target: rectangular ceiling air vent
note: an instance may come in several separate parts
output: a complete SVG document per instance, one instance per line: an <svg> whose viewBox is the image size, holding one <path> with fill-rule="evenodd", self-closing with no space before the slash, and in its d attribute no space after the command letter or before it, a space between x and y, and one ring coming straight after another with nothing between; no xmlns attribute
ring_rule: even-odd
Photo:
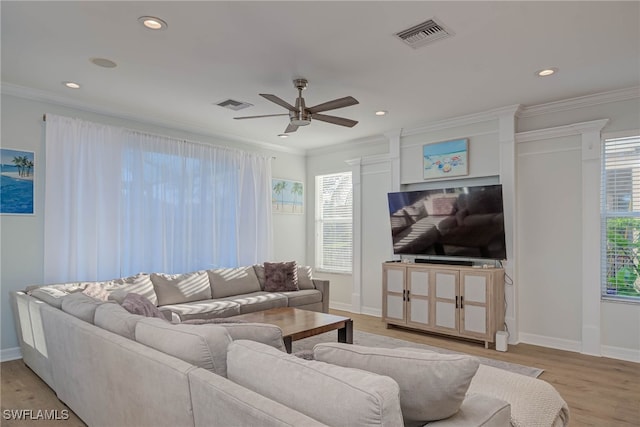
<svg viewBox="0 0 640 427"><path fill-rule="evenodd" d="M223 101L216 103L216 105L236 111L253 106L253 104L248 103L234 100L232 99L228 99Z"/></svg>
<svg viewBox="0 0 640 427"><path fill-rule="evenodd" d="M454 35L454 33L434 18L432 18L422 23L397 33L395 35L405 43L415 49L438 40L440 40Z"/></svg>

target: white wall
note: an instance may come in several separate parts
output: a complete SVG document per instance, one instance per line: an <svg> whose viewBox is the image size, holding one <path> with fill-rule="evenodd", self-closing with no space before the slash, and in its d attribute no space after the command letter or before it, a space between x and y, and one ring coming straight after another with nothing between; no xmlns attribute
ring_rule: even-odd
<svg viewBox="0 0 640 427"><path fill-rule="evenodd" d="M520 332L563 340L580 341L582 328L581 271L580 267L582 252L581 223L581 177L579 173L581 166L581 142L578 135L547 141L518 143L518 226L519 243L518 252L520 269L518 279Z"/></svg>
<svg viewBox="0 0 640 427"><path fill-rule="evenodd" d="M602 138L628 131L640 132L640 92L636 90L617 91L577 102L573 108L564 101L524 110L518 123L519 135L527 140L517 144L519 257L519 276L520 338L523 342L640 362L640 305L599 300L599 278L593 277L593 264L599 265L599 254L584 246L600 233L599 212L584 213L585 198L599 198L599 173L592 170L588 157L599 153L588 154L580 128L586 123L609 119L602 131ZM584 253L590 251L595 255L585 257ZM587 301L595 298L595 305Z"/></svg>
<svg viewBox="0 0 640 427"><path fill-rule="evenodd" d="M371 156L388 153L388 144L385 137L334 146L310 151L307 155L307 182L309 183L306 202L307 206L307 251L307 264L315 266L315 250L314 246L315 236L315 177L319 175L350 171L353 169L347 162L364 156ZM337 309L352 310L352 300L354 295L353 274L332 274L315 271L314 276L325 279L330 280L330 306ZM380 268L376 267L376 271L380 274Z"/></svg>
<svg viewBox="0 0 640 427"><path fill-rule="evenodd" d="M372 150L370 146L346 144L342 149L334 146L331 154L310 152L307 161L307 178L310 182L316 174L346 169L342 163L352 157L359 160L354 168L360 175L361 216L353 220L361 229L361 239L353 244L361 249L359 274L352 277L342 277L332 283L332 307L373 314L381 311L381 262L390 257L390 234L386 208L381 201L396 179L404 190L436 185L448 186L466 181L472 183L499 180L508 189L504 199L514 200L510 227L507 231L508 246L513 245L507 267L515 284L505 289L508 306L507 319L512 335L522 342L636 361L640 361L640 305L600 302L599 290L591 285L600 281L591 274L598 261L589 261L599 249L583 245L593 243L590 227L595 224L592 232L598 233L597 210L585 214L584 209L599 198L599 188L592 186L598 147L591 147L594 130L586 131L581 123L609 119L601 134L640 129L640 91L636 88L622 90L523 108L519 111L513 107L456 118L418 128L402 130L397 154L400 164L398 173L393 168L393 142L389 140ZM468 177L433 184L422 180L421 146L426 143L469 137L470 173ZM308 254L312 255L313 225L310 217L307 230ZM516 125L509 130L510 113ZM599 139L599 127L596 133L596 146ZM340 292L333 291L339 284Z"/></svg>
<svg viewBox="0 0 640 427"><path fill-rule="evenodd" d="M1 215L0 220L1 241L0 246L0 303L1 329L0 360L18 346L8 295L9 291L22 289L29 284L42 284L43 279L44 169L44 131L43 114L50 113L80 118L110 125L119 126L196 141L227 146L274 156L272 166L273 176L301 181L309 188L305 179L305 155L272 150L243 142L231 142L211 136L156 125L72 108L46 101L3 93L1 97L1 147L31 151L35 152L36 173L35 178L35 216ZM274 260L295 260L302 264L306 262L305 227L305 215L293 215L273 214Z"/></svg>

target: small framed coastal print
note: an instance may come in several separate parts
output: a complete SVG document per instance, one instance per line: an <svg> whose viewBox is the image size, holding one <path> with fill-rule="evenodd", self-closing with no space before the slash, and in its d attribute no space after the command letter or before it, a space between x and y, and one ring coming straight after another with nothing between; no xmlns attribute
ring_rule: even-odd
<svg viewBox="0 0 640 427"><path fill-rule="evenodd" d="M0 151L0 214L23 215L34 215L34 178L36 169L34 152L2 148Z"/></svg>
<svg viewBox="0 0 640 427"><path fill-rule="evenodd" d="M468 175L468 139L459 139L454 140L423 145L423 179L429 179L444 178L448 177Z"/></svg>
<svg viewBox="0 0 640 427"><path fill-rule="evenodd" d="M302 182L275 178L272 181L272 213L304 214L304 188Z"/></svg>

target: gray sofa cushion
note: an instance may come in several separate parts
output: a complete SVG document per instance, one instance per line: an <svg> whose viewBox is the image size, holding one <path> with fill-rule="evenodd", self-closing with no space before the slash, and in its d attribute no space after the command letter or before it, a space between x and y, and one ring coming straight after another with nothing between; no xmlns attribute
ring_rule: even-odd
<svg viewBox="0 0 640 427"><path fill-rule="evenodd" d="M211 324L203 325L186 325L181 324L175 325L156 318L146 318L139 321L136 326L135 333L136 341L197 366L206 369L223 376L227 376L226 357L227 347L232 339L226 329L220 326Z"/></svg>
<svg viewBox="0 0 640 427"><path fill-rule="evenodd" d="M62 299L69 294L69 292L60 288L57 284L52 286L45 286L38 288L29 291L29 295L39 299L61 310L62 303ZM82 291L82 289L77 289L78 291Z"/></svg>
<svg viewBox="0 0 640 427"><path fill-rule="evenodd" d="M314 289L312 290L303 290L288 292L280 292L278 293L287 297L287 305L290 307L297 307L317 303L322 302L322 293L318 290Z"/></svg>
<svg viewBox="0 0 640 427"><path fill-rule="evenodd" d="M68 295L62 298L61 309L63 311L89 323L93 324L95 312L98 306L107 302L95 299L80 292L76 292Z"/></svg>
<svg viewBox="0 0 640 427"><path fill-rule="evenodd" d="M438 420L450 417L459 410L472 379L478 369L479 361L471 356L459 354L447 354L399 349L376 348L336 343L319 344L314 347L314 359L342 366L366 370L393 378L400 385L400 399L405 422L423 424L428 421Z"/></svg>
<svg viewBox="0 0 640 427"><path fill-rule="evenodd" d="M158 301L157 305L161 306L175 304L204 300L212 298L211 289L208 276L204 270L190 273L170 275L171 274L152 273L150 277L155 291L158 297Z"/></svg>
<svg viewBox="0 0 640 427"><path fill-rule="evenodd" d="M227 297L222 299L224 301L229 301L237 303L239 306L240 314L242 314L265 310L273 308L286 307L288 301L286 296L281 293L273 293L260 291L247 294L239 295Z"/></svg>
<svg viewBox="0 0 640 427"><path fill-rule="evenodd" d="M215 300L211 299L207 300L187 303L163 306L159 308L162 313L171 312L177 315L181 321L192 319L205 319L212 318L227 317L240 314L240 305L234 301Z"/></svg>
<svg viewBox="0 0 640 427"><path fill-rule="evenodd" d="M114 302L100 305L96 309L94 319L94 324L99 327L127 338L135 340L135 329L137 322L145 318L145 317L136 314L132 314L116 303Z"/></svg>
<svg viewBox="0 0 640 427"><path fill-rule="evenodd" d="M312 418L328 425L337 427L366 426L402 426L403 422L400 407L398 384L390 378L367 372L314 361L304 360L253 341L239 340L231 343L228 347L228 378L234 382L269 398L299 411Z"/></svg>
<svg viewBox="0 0 640 427"><path fill-rule="evenodd" d="M458 412L454 415L446 419L427 423L426 426L433 427L450 427L471 426L494 427L500 427L511 426L511 413L509 403L496 398L481 394L468 393ZM512 424L515 425L527 425L525 424Z"/></svg>
<svg viewBox="0 0 640 427"><path fill-rule="evenodd" d="M259 342L275 348L283 352L286 352L282 336L282 331L278 326L262 323L228 323L219 325L225 328L233 340L249 340Z"/></svg>
<svg viewBox="0 0 640 427"><path fill-rule="evenodd" d="M188 373L191 395L194 421L196 426L251 427L325 427L327 426L297 411L239 385L229 380L213 374L202 369L197 368Z"/></svg>
<svg viewBox="0 0 640 427"><path fill-rule="evenodd" d="M212 298L223 298L231 296L256 292L261 290L259 281L252 266L247 267L229 268L224 269L208 270L207 271L211 285Z"/></svg>

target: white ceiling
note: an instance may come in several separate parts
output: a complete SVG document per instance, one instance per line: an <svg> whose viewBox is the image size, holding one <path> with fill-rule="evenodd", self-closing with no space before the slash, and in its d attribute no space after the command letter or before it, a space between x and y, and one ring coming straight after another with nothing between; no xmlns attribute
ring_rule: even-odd
<svg viewBox="0 0 640 427"><path fill-rule="evenodd" d="M1 1L2 84L8 87L26 87L73 105L94 106L98 110L222 136L231 135L247 140L306 149L369 137L396 129L515 104L529 105L640 85L640 2L454 1L390 1L202 2L160 1L120 2ZM299 76L309 79L309 87L303 94L308 106L351 94L361 104L326 113L360 121L353 129L315 121L284 140L276 136L287 127L287 116L238 121L233 116L285 113L283 108L257 95L270 92L294 104L296 93L291 80ZM435 16L456 35L415 50L396 39L393 34ZM146 14L167 20L169 29L153 32L142 27L136 19ZM235 113L212 104L230 98L255 105ZM114 60L118 66L109 70L90 63L92 56ZM550 78L538 78L533 72L544 67L558 67L560 72ZM76 91L65 88L60 82L72 80L83 86ZM373 115L378 108L390 111L384 118Z"/></svg>

